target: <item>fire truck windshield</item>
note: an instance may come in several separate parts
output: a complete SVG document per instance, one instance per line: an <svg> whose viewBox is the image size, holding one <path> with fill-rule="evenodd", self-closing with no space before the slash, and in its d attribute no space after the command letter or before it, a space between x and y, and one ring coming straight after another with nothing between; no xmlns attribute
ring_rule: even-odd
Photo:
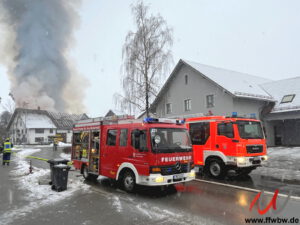
<svg viewBox="0 0 300 225"><path fill-rule="evenodd" d="M260 123L255 121L247 121L241 120L237 122L239 134L242 139L263 139L264 137L262 128Z"/></svg>
<svg viewBox="0 0 300 225"><path fill-rule="evenodd" d="M192 148L188 132L186 129L176 128L154 128L150 129L151 136L151 140L153 152L160 153L164 153L183 152L188 152L192 151Z"/></svg>

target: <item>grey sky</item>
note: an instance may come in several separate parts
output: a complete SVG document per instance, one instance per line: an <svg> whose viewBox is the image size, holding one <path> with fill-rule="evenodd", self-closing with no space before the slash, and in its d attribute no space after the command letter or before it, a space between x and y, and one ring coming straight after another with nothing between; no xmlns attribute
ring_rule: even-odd
<svg viewBox="0 0 300 225"><path fill-rule="evenodd" d="M170 66L170 71L180 58L214 66L238 71L277 80L296 76L300 76L300 68L298 60L300 56L300 1L252 0L228 0L224 1L200 0L149 0L145 2L150 4L151 10L154 14L159 12L174 30L174 41L173 52L174 64ZM120 91L120 72L122 47L127 31L134 28L130 8L130 4L136 1L114 0L83 0L82 6L78 10L81 16L81 24L75 35L75 46L70 52L70 57L78 71L88 78L90 84L86 89L86 98L85 102L90 116L101 116L114 107L112 96L116 91ZM1 85L0 96L6 100L9 88L9 84L5 76L5 65L1 65L0 70L0 81Z"/></svg>

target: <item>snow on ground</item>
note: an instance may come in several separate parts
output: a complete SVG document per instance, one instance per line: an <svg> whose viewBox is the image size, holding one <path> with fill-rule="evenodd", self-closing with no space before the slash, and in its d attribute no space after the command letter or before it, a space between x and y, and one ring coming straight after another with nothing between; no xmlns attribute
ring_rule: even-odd
<svg viewBox="0 0 300 225"><path fill-rule="evenodd" d="M120 212L119 213L123 211L122 205L120 200L118 196L113 196L113 204L112 202L113 207L118 211L116 212Z"/></svg>
<svg viewBox="0 0 300 225"><path fill-rule="evenodd" d="M70 147L73 145L70 143L58 142L58 147ZM48 146L53 146L53 143L52 143Z"/></svg>
<svg viewBox="0 0 300 225"><path fill-rule="evenodd" d="M287 181L285 180L294 181L300 181L300 166L299 162L300 160L300 147L275 147L271 148L270 146L267 151L269 157L267 162L265 162L263 166L258 168L251 173L253 174L257 174L278 179L282 181Z"/></svg>
<svg viewBox="0 0 300 225"><path fill-rule="evenodd" d="M58 142L58 146L61 147L71 147L72 145L73 144L69 143Z"/></svg>
<svg viewBox="0 0 300 225"><path fill-rule="evenodd" d="M71 154L61 153L60 156L60 158L66 159L70 161L71 161Z"/></svg>
<svg viewBox="0 0 300 225"><path fill-rule="evenodd" d="M8 212L1 216L0 217L0 225L10 223L14 220L21 217L34 210L42 206L52 204L56 202L67 198L74 194L77 191L82 191L89 192L90 186L85 184L77 177L69 173L68 188L66 191L60 192L52 191L50 185L39 185L40 180L49 179L50 169L45 169L34 167L33 169L33 173L29 175L29 162L25 160L27 155L28 156L41 150L39 149L22 149L20 152L16 153L16 157L12 160L16 163L16 168L11 171L11 175L16 179L19 184L20 189L25 192L24 198L30 202L27 205Z"/></svg>

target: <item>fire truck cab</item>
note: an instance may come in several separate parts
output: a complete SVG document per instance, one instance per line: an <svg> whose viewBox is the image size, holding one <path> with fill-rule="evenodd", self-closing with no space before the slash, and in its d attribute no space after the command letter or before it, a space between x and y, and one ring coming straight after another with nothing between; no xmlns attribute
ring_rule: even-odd
<svg viewBox="0 0 300 225"><path fill-rule="evenodd" d="M252 118L245 118L218 116L209 116L207 117L199 117L186 119L187 124L190 134L193 147L195 168L197 172L202 168L211 176L217 178L221 178L225 176L228 170L235 170L238 175L248 175L252 170L261 165L263 161L267 160L266 144L265 137L260 121Z"/></svg>
<svg viewBox="0 0 300 225"><path fill-rule="evenodd" d="M193 169L193 155L192 148L188 131L185 125L178 120L146 118L142 121L119 117L113 120L105 118L98 118L81 121L75 124L73 130L72 159L74 167L80 171L86 179L95 179L101 175L120 181L125 190L129 192L133 191L136 184L152 186L166 185L193 180L195 177L195 173Z"/></svg>

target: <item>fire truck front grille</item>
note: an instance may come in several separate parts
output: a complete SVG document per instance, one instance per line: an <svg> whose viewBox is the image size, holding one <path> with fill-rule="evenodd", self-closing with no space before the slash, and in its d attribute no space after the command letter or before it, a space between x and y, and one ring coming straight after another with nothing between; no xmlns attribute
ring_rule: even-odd
<svg viewBox="0 0 300 225"><path fill-rule="evenodd" d="M247 149L247 153L262 153L263 151L263 145L247 145L246 148Z"/></svg>
<svg viewBox="0 0 300 225"><path fill-rule="evenodd" d="M164 175L169 175L182 173L186 173L190 171L190 166L187 164L180 164L178 163L173 165L167 166L162 166L161 169L161 174Z"/></svg>

